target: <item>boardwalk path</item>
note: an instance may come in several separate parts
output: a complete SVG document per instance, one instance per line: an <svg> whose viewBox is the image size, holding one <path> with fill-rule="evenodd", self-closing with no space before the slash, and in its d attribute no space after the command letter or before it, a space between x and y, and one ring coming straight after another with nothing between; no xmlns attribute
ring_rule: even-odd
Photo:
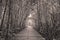
<svg viewBox="0 0 60 40"><path fill-rule="evenodd" d="M22 31L16 35L16 40L45 40L40 34L31 27L28 27L26 28Z"/></svg>

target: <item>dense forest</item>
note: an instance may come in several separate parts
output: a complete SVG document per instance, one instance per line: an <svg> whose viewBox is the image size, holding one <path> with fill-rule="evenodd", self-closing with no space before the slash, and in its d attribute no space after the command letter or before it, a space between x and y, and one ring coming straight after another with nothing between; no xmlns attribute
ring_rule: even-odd
<svg viewBox="0 0 60 40"><path fill-rule="evenodd" d="M30 13L30 12L34 11L36 13L37 17L35 16L33 17L37 19L34 20L36 21L36 25L34 26L37 26L33 28L40 33L46 40L53 40L53 38L57 40L59 40L60 38L60 0L0 0L0 40L15 40L15 35L19 32L25 28L25 22L27 17Z"/></svg>

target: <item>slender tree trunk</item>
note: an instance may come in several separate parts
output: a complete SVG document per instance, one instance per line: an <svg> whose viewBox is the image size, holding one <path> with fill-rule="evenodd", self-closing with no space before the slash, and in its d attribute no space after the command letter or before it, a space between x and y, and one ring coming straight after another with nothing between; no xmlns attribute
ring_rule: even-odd
<svg viewBox="0 0 60 40"><path fill-rule="evenodd" d="M11 14L10 11L11 7L10 9L11 4L11 0L8 0L8 6L9 10L8 19L7 26L6 31L7 29L5 40L9 40L9 35L8 35L10 23L9 24Z"/></svg>
<svg viewBox="0 0 60 40"><path fill-rule="evenodd" d="M7 5L8 0L6 0L6 4L4 9L3 16L1 23L0 30L2 30L4 19L6 11Z"/></svg>

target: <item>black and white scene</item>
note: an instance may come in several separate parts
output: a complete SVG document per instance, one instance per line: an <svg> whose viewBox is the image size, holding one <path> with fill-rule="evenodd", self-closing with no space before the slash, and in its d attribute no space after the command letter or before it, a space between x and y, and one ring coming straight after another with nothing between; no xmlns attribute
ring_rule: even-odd
<svg viewBox="0 0 60 40"><path fill-rule="evenodd" d="M60 40L60 0L0 0L0 40Z"/></svg>

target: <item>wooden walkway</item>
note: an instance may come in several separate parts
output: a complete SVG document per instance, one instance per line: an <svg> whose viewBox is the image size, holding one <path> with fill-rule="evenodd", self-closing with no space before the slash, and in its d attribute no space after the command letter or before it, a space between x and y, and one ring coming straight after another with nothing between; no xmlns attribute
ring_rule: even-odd
<svg viewBox="0 0 60 40"><path fill-rule="evenodd" d="M36 31L31 27L28 27L26 28L16 35L16 40L45 40L45 38L44 38Z"/></svg>

